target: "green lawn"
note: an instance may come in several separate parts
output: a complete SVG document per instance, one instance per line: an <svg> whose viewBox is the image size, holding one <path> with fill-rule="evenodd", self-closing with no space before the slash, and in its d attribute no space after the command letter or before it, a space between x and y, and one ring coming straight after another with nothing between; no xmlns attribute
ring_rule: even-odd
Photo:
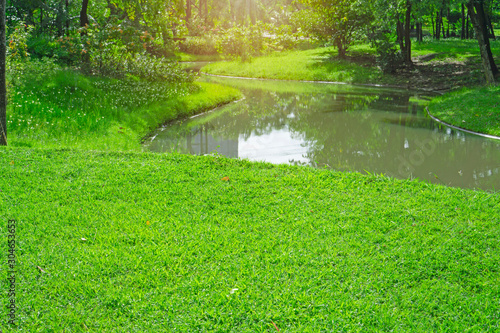
<svg viewBox="0 0 500 333"><path fill-rule="evenodd" d="M489 87L465 88L433 99L429 106L430 113L442 120L453 125L478 132L493 135L500 137L500 86L491 86Z"/></svg>
<svg viewBox="0 0 500 333"><path fill-rule="evenodd" d="M17 320L19 332L199 332L274 332L276 326L283 332L368 332L499 331L500 256L500 195L358 174L234 160L218 157L196 157L171 154L94 152L16 148L0 148L0 218L17 220L16 237ZM7 255L7 235L5 227L1 232L1 251ZM6 291L6 269L0 282ZM6 317L2 315L1 324L6 329Z"/></svg>
<svg viewBox="0 0 500 333"><path fill-rule="evenodd" d="M173 84L85 77L69 70L35 74L32 81L18 82L10 91L8 128L10 147L0 147L0 219L16 221L16 326L7 325L8 316L0 317L0 330L18 332L269 332L367 332L500 331L500 194L452 188L415 181L308 168L227 159L219 156L198 157L173 154L140 153L140 140L160 123L199 112L240 97L238 90L211 84ZM332 49L290 52L292 60L316 59L303 66L313 68L315 60L321 63L318 73L341 66L331 60ZM2 228L0 251L8 258L9 229ZM8 265L4 259L1 283L4 291L8 290ZM350 69L341 73L354 81L362 74ZM492 101L499 89L489 87ZM281 64L288 55L274 56ZM4 296L2 307L10 300Z"/></svg>
<svg viewBox="0 0 500 333"><path fill-rule="evenodd" d="M412 56L415 57L432 54L436 54L436 57L431 61L480 61L480 55L477 39L461 40L458 38L448 38L450 39L433 40L425 41L420 43L414 42L412 44ZM492 53L497 54L500 50L500 41L491 40Z"/></svg>
<svg viewBox="0 0 500 333"><path fill-rule="evenodd" d="M268 56L254 58L251 62L242 62L238 61L222 62L210 64L204 67L202 71L207 73L221 75L288 80L297 80L328 81L354 83L380 83L381 80L387 80L378 68L370 66L364 66L345 60L340 60L336 58L337 52L332 46L327 48L319 48L308 50L282 52L272 54ZM354 46L352 51L356 54L367 52L373 52L365 45Z"/></svg>

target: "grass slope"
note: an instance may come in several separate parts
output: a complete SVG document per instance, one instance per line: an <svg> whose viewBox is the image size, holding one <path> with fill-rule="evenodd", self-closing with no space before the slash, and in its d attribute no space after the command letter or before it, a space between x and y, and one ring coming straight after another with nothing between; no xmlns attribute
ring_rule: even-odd
<svg viewBox="0 0 500 333"><path fill-rule="evenodd" d="M500 263L500 195L350 173L241 161L209 156L201 157L144 153L110 153L14 148L0 148L0 218L17 220L17 315L19 332L83 331L104 332L273 332L278 327L281 332L366 332L499 331ZM1 252L7 254L6 229L1 229ZM6 269L1 280L3 290L7 289ZM1 322L5 329L6 317L2 315Z"/></svg>
<svg viewBox="0 0 500 333"><path fill-rule="evenodd" d="M215 63L203 67L202 71L210 74L273 79L290 80L328 81L354 83L379 83L383 80L388 80L378 68L370 66L364 66L351 62L334 58L338 53L332 46L327 48L319 48L302 51L293 51L278 53L274 53L268 56L254 58L251 62L245 62L235 61ZM356 54L372 51L363 45L353 47L353 52Z"/></svg>
<svg viewBox="0 0 500 333"><path fill-rule="evenodd" d="M7 120L9 144L13 146L42 147L66 147L105 150L141 150L140 140L161 124L180 117L186 117L215 107L239 98L242 94L234 88L206 83L180 84L161 82L149 82L130 79L126 80L118 80L95 77L87 77L73 71L65 70L57 70L46 75L39 75L31 80L17 84L12 89Z"/></svg>
<svg viewBox="0 0 500 333"><path fill-rule="evenodd" d="M444 121L459 127L482 133L500 136L500 86L491 86L489 87L466 88L453 92L444 95L433 99L429 106L430 113Z"/></svg>

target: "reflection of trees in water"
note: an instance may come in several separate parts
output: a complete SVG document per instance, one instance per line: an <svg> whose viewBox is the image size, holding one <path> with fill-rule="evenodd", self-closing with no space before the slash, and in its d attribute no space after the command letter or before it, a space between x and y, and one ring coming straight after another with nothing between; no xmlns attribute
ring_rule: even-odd
<svg viewBox="0 0 500 333"><path fill-rule="evenodd" d="M186 126L168 131L174 136L182 136L182 130L191 132L190 136L196 136L202 131L220 140L229 140L248 139L252 136L262 136L284 129L290 132L292 137L302 140L307 148L306 157L312 165L321 167L325 165L341 170L367 170L373 173L382 173L399 178L412 176L424 179L432 179L431 169L444 184L462 182L468 186L481 186L488 183L488 178L496 177L497 187L500 186L500 144L483 140L480 149L475 138L465 137L461 134L421 116L425 112L423 106L411 100L411 95L384 91L378 94L365 94L349 91L345 93L318 93L272 92L260 89L244 91L247 99L223 108L220 116L196 118ZM425 144L431 144L435 148L425 150ZM289 161L293 164L304 164L300 161ZM184 146L183 151L189 151L189 147Z"/></svg>

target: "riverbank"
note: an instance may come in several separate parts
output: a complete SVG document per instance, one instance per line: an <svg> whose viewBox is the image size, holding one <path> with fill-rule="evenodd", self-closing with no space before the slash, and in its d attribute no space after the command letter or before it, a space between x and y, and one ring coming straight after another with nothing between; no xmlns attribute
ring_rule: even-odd
<svg viewBox="0 0 500 333"><path fill-rule="evenodd" d="M209 110L221 105L235 100L241 97L241 93L234 88L202 82L188 83L153 82L131 78L121 80L91 76L85 76L76 71L61 69L53 69L48 73L42 74L31 80L29 75L10 89L10 99L7 123L9 145L16 147L71 148L118 151L141 151L141 139L163 123Z"/></svg>
<svg viewBox="0 0 500 333"><path fill-rule="evenodd" d="M489 87L465 88L436 98L432 100L429 106L429 112L436 117L445 122L459 127L482 133L500 137L500 104L499 100L500 94L500 86L491 86Z"/></svg>
<svg viewBox="0 0 500 333"><path fill-rule="evenodd" d="M437 99L431 106L432 113L438 116L442 115L445 121L460 127L487 134L498 133L500 129L500 121L498 117L498 105L494 103L496 91L485 95L485 89L476 87L484 83L476 40L466 40L450 39L441 41L432 41L412 44L413 66L400 68L391 74L384 73L377 67L374 49L365 44L353 46L347 59L339 59L334 48L320 48L303 51L293 51L255 58L250 64L236 61L213 63L202 68L202 72L209 74L270 79L343 82L354 84L376 84L409 89L422 89L446 93L446 95ZM456 96L470 96L470 103L464 108L449 102L454 100L459 101ZM500 50L500 41L492 41L492 48L495 52ZM458 89L462 89L460 93L452 93Z"/></svg>
<svg viewBox="0 0 500 333"><path fill-rule="evenodd" d="M473 327L486 331L497 330L500 248L499 194L445 187L421 182L292 166L256 163L213 156L197 157L173 154L97 152L16 148L0 148L1 217L16 220L16 242L17 312L18 326L25 331L60 329L102 331L157 331L178 330L254 332L277 328L291 332L320 331L395 330L425 332L436 330L464 331ZM8 253L5 241L1 251Z"/></svg>

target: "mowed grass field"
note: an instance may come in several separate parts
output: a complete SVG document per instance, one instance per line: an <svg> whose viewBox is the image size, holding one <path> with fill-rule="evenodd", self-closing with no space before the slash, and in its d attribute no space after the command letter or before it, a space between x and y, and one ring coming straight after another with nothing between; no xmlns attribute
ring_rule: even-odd
<svg viewBox="0 0 500 333"><path fill-rule="evenodd" d="M15 332L227 332L387 332L480 332L492 332L500 329L500 194L451 188L419 182L301 167L256 163L213 156L197 157L173 154L127 153L17 148L0 148L0 216L6 224L8 219L16 220L16 286L17 326L8 326L6 315L0 319L4 330ZM2 228L0 250L7 257L7 230ZM2 289L7 290L7 268L3 265Z"/></svg>

